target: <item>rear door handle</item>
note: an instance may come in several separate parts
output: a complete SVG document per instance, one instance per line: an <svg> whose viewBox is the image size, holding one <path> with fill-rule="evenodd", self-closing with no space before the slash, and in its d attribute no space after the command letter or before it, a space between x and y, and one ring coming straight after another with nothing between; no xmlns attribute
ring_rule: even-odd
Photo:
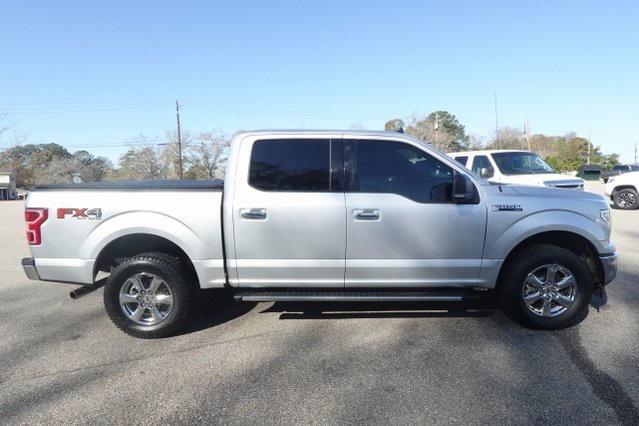
<svg viewBox="0 0 639 426"><path fill-rule="evenodd" d="M240 209L240 213L241 217L245 219L256 220L263 220L267 218L267 210L264 208L243 208L245 209Z"/></svg>
<svg viewBox="0 0 639 426"><path fill-rule="evenodd" d="M380 218L380 211L377 209L353 209L353 215L355 219L359 220L374 221L378 221Z"/></svg>

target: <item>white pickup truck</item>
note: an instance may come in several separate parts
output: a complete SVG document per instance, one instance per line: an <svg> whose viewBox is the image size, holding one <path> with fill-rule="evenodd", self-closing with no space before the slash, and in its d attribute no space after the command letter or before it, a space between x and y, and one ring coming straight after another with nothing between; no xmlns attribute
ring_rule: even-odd
<svg viewBox="0 0 639 426"><path fill-rule="evenodd" d="M397 133L330 131L258 131L237 134L233 139L224 182L172 181L45 186L34 188L26 202L27 237L33 257L23 259L23 268L30 279L81 284L71 295L77 297L104 284L104 303L111 320L124 331L137 337L156 337L174 334L186 321L199 288L229 288L239 301L455 301L494 291L507 312L525 326L544 329L567 327L582 318L594 293L603 296L604 288L616 275L616 248L610 240L610 211L604 198L588 192L491 184L463 167L453 159L418 140Z"/></svg>
<svg viewBox="0 0 639 426"><path fill-rule="evenodd" d="M624 173L616 176L612 176L607 179L605 190L605 194L610 197L615 207L620 209L631 210L639 208L639 171L632 171L634 172Z"/></svg>
<svg viewBox="0 0 639 426"><path fill-rule="evenodd" d="M566 189L584 190L585 182L582 178L568 176L557 173L537 154L529 151L515 150L484 150L480 151L468 151L448 154L476 174L494 183L536 186L545 186Z"/></svg>

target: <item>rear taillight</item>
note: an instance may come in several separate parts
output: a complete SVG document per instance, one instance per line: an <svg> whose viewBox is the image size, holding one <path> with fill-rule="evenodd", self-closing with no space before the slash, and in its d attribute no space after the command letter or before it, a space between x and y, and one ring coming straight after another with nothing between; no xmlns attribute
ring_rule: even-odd
<svg viewBox="0 0 639 426"><path fill-rule="evenodd" d="M47 220L48 216L48 210L45 208L26 208L25 211L25 218L27 226L27 240L30 245L40 245L42 241L41 230L41 225Z"/></svg>

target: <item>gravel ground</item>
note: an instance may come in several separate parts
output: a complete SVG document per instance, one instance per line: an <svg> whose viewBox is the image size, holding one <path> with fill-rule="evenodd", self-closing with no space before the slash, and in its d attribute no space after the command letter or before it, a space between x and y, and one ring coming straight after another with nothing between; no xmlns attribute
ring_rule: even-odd
<svg viewBox="0 0 639 426"><path fill-rule="evenodd" d="M204 294L189 329L180 336L152 341L132 338L114 328L103 310L101 289L73 302L67 294L73 286L27 281L20 267L20 258L29 255L24 236L21 202L1 202L0 209L0 423L156 423L160 422L235 423L516 423L639 424L639 211L613 211L614 238L620 255L619 276L609 287L609 303L598 312L593 308L582 324L559 332L531 332L512 323L487 303L475 306L444 305L236 304L217 291ZM601 184L590 188L601 192Z"/></svg>

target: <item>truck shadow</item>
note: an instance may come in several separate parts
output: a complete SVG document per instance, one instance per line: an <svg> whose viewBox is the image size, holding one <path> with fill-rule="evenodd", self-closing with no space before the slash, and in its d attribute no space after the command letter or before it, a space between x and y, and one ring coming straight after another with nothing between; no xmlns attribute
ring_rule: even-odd
<svg viewBox="0 0 639 426"><path fill-rule="evenodd" d="M200 290L197 296L193 312L186 326L179 334L183 335L215 327L233 320L246 314L252 310L256 305L256 303L238 303L234 301L233 294L229 291L221 289L216 289L212 290Z"/></svg>
<svg viewBox="0 0 639 426"><path fill-rule="evenodd" d="M279 319L285 320L296 319L344 319L367 318L428 318L451 317L488 317L494 314L497 309L497 304L493 299L487 297L475 301L457 302L374 302L370 303L352 302L276 302L259 313L280 313Z"/></svg>

